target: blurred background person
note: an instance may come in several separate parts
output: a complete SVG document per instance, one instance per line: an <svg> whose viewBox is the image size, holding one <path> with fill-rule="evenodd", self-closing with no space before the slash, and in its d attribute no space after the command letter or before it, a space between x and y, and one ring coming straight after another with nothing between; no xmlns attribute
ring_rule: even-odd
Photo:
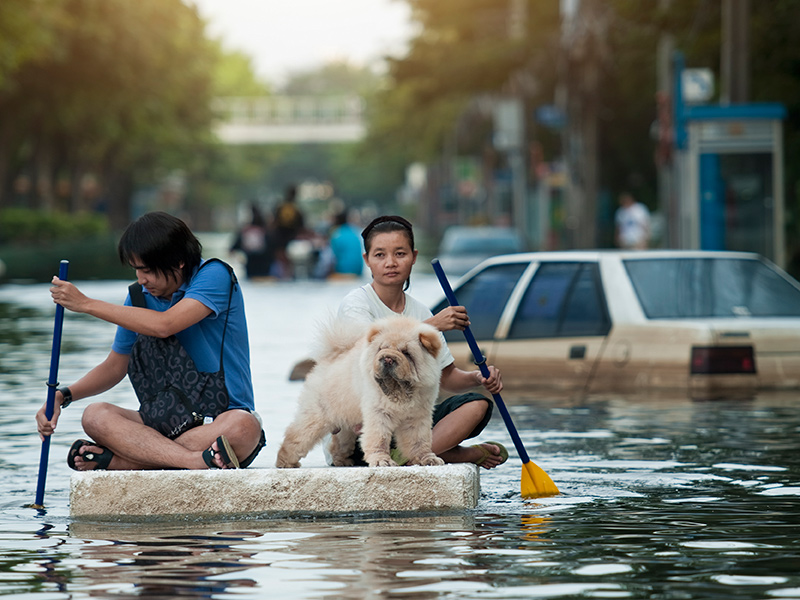
<svg viewBox="0 0 800 600"><path fill-rule="evenodd" d="M274 231L275 235L275 258L277 270L277 276L282 279L291 279L295 276L293 264L287 252L287 246L305 229L305 221L302 213L297 205L297 187L293 184L286 187L283 200L275 209Z"/></svg>
<svg viewBox="0 0 800 600"><path fill-rule="evenodd" d="M624 249L646 249L649 243L651 230L650 219L650 212L644 204L636 201L631 193L625 191L619 195L619 206L615 215L615 223L616 233L615 238L617 246Z"/></svg>
<svg viewBox="0 0 800 600"><path fill-rule="evenodd" d="M330 233L330 247L332 251L334 263L331 275L349 277L349 276L360 277L362 273L364 264L363 257L363 248L360 230L348 221L347 211L343 211L334 216L334 223Z"/></svg>
<svg viewBox="0 0 800 600"><path fill-rule="evenodd" d="M238 251L245 255L246 274L249 279L269 276L273 261L273 251L268 224L257 204L253 202L250 207L251 213L251 221L240 229L230 249L231 253Z"/></svg>

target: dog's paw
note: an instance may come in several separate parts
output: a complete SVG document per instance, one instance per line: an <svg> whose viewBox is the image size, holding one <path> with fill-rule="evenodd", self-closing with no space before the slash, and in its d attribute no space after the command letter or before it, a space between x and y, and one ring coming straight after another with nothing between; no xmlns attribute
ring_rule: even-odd
<svg viewBox="0 0 800 600"><path fill-rule="evenodd" d="M331 461L332 466L337 467L347 467L354 466L355 462L351 458L347 457L341 458L332 458Z"/></svg>
<svg viewBox="0 0 800 600"><path fill-rule="evenodd" d="M424 455L415 460L409 463L423 466L440 466L445 464L444 460L440 458L434 453L429 453Z"/></svg>
<svg viewBox="0 0 800 600"><path fill-rule="evenodd" d="M300 468L300 463L299 459L292 459L288 452L286 452L281 448L278 453L276 460L276 468Z"/></svg>
<svg viewBox="0 0 800 600"><path fill-rule="evenodd" d="M276 467L279 468L297 468L301 467L300 462L292 462L282 461L278 460L277 462L276 460Z"/></svg>
<svg viewBox="0 0 800 600"><path fill-rule="evenodd" d="M374 454L369 456L365 457L365 459L370 467L395 467L399 465L392 459L390 455L386 454Z"/></svg>

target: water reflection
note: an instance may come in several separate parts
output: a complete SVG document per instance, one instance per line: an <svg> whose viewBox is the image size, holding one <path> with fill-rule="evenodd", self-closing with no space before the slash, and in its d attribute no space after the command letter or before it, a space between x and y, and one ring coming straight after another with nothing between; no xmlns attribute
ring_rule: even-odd
<svg viewBox="0 0 800 600"><path fill-rule="evenodd" d="M82 569L92 569L92 595L122 597L145 594L149 597L210 597L225 593L241 594L268 581L270 597L287 597L282 594L335 592L338 598L363 598L369 594L440 582L453 577L463 577L474 565L454 558L460 546L451 544L454 535L462 536L474 526L470 515L398 520L382 519L344 523L331 519L243 522L236 525L216 523L166 524L142 524L133 529L118 525L74 523L69 526L70 536L84 541L80 560ZM79 590L81 575L73 579Z"/></svg>

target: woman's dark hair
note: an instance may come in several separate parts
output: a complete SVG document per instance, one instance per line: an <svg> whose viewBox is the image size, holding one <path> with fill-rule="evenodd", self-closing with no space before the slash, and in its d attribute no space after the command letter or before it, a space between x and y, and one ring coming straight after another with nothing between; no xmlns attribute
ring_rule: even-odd
<svg viewBox="0 0 800 600"><path fill-rule="evenodd" d="M199 241L183 221L164 212L157 211L145 214L129 225L123 233L118 246L119 259L125 264L134 265L139 261L146 267L171 278L175 278L175 271L181 271L184 283L188 281L201 260L202 247Z"/></svg>
<svg viewBox="0 0 800 600"><path fill-rule="evenodd" d="M372 238L379 233L386 233L394 231L401 231L405 233L409 240L412 251L415 250L413 228L410 222L402 217L394 215L378 217L368 224L362 232L362 237L364 241L365 251L369 254Z"/></svg>
<svg viewBox="0 0 800 600"><path fill-rule="evenodd" d="M361 235L363 239L365 251L368 255L370 251L372 240L376 234L398 231L403 232L409 240L411 251L415 250L414 236L412 224L404 218L396 215L380 216L375 219L366 226ZM404 291L408 289L410 285L410 275L404 285Z"/></svg>

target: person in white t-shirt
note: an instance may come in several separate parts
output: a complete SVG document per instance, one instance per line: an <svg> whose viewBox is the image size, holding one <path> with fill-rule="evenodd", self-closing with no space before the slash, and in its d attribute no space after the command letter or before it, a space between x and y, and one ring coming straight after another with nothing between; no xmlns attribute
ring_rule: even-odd
<svg viewBox="0 0 800 600"><path fill-rule="evenodd" d="M630 193L624 191L619 197L619 207L615 213L616 236L616 243L618 247L625 249L647 249L650 237L650 213L645 205L636 201Z"/></svg>
<svg viewBox="0 0 800 600"><path fill-rule="evenodd" d="M426 306L406 293L410 280L411 270L416 261L418 251L414 247L412 224L400 216L382 216L372 221L362 232L365 247L364 260L372 275L372 282L350 292L342 301L338 310L338 316L365 322L371 322L391 315L401 315L415 318L433 325L441 332L455 329L462 330L469 325L467 311L463 306L446 308L434 316ZM478 436L490 420L493 404L489 399L479 393L471 392L448 397L434 408L432 450L447 463L471 462L489 470L507 461L508 453L504 446L496 442L487 442L471 445L461 445L462 441ZM465 392L481 385L491 393L499 393L503 387L500 372L493 366L489 366L490 376L484 379L479 370L467 371L457 368L442 335L443 349L438 358L442 370L441 388L450 392ZM394 451L393 458L400 463L403 459Z"/></svg>

